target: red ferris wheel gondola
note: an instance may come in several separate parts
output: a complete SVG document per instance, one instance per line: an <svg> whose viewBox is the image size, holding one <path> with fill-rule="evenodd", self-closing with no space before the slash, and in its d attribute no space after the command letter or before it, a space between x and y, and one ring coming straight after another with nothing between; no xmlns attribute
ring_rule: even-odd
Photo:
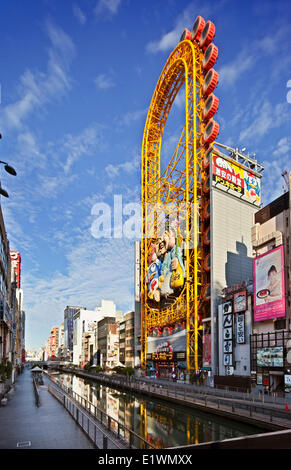
<svg viewBox="0 0 291 470"><path fill-rule="evenodd" d="M218 55L218 48L216 45L212 44L210 44L206 50L204 56L202 63L202 66L205 72L212 68L214 65L217 59Z"/></svg>
<svg viewBox="0 0 291 470"><path fill-rule="evenodd" d="M199 41L203 30L205 25L205 21L203 17L199 16L197 16L192 29L192 41Z"/></svg>
<svg viewBox="0 0 291 470"><path fill-rule="evenodd" d="M208 120L212 118L217 111L218 109L219 104L219 100L213 93L206 99L205 104L203 111L203 114L204 120Z"/></svg>
<svg viewBox="0 0 291 470"><path fill-rule="evenodd" d="M207 151L205 153L203 160L203 166L204 170L207 170L209 168L210 164L211 157L212 151L212 147L209 147Z"/></svg>
<svg viewBox="0 0 291 470"><path fill-rule="evenodd" d="M202 236L203 244L205 245L209 245L210 243L210 224L205 231Z"/></svg>
<svg viewBox="0 0 291 470"><path fill-rule="evenodd" d="M210 254L206 254L208 255L204 258L203 263L203 267L205 271L209 272L211 268L211 263Z"/></svg>
<svg viewBox="0 0 291 470"><path fill-rule="evenodd" d="M209 219L210 217L210 202L209 199L204 207L203 211L203 215L204 219Z"/></svg>
<svg viewBox="0 0 291 470"><path fill-rule="evenodd" d="M215 35L215 25L211 21L207 21L201 34L199 45L202 48L206 48L212 41Z"/></svg>
<svg viewBox="0 0 291 470"><path fill-rule="evenodd" d="M217 137L219 133L219 125L216 121L212 120L207 124L203 137L205 143L208 144L212 143Z"/></svg>
<svg viewBox="0 0 291 470"><path fill-rule="evenodd" d="M203 185L203 189L204 193L209 193L210 189L210 179L209 174L204 181Z"/></svg>
<svg viewBox="0 0 291 470"><path fill-rule="evenodd" d="M180 41L180 42L184 40L191 40L192 36L191 32L186 28L185 28L181 36Z"/></svg>
<svg viewBox="0 0 291 470"><path fill-rule="evenodd" d="M210 283L208 283L204 286L203 286L201 294L201 297L203 301L209 301L211 297L211 290Z"/></svg>
<svg viewBox="0 0 291 470"><path fill-rule="evenodd" d="M205 79L203 85L203 91L204 95L209 96L214 90L218 83L218 79L219 77L218 72L216 72L213 68L209 70L205 77Z"/></svg>

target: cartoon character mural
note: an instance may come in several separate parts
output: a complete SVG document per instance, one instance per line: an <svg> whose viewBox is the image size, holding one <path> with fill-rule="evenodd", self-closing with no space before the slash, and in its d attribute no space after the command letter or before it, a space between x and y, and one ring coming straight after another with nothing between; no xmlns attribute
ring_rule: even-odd
<svg viewBox="0 0 291 470"><path fill-rule="evenodd" d="M159 302L161 297L167 297L172 294L184 285L185 274L185 270L182 253L182 245L183 239L181 235L178 221L175 221L163 234L152 248L148 260L149 267L147 273L148 297Z"/></svg>
<svg viewBox="0 0 291 470"><path fill-rule="evenodd" d="M160 301L160 297L161 277L161 268L162 264L157 255L157 245L152 245L150 253L148 257L148 265L147 276L146 280L148 288L148 297L157 301L158 302Z"/></svg>
<svg viewBox="0 0 291 470"><path fill-rule="evenodd" d="M260 188L258 179L251 173L245 173L245 174L246 194L249 199L254 199L257 201L255 202L260 202Z"/></svg>

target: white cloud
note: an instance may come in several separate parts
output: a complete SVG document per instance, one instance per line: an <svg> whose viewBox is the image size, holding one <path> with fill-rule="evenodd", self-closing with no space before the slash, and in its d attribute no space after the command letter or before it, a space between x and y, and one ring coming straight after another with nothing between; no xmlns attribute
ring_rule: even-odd
<svg viewBox="0 0 291 470"><path fill-rule="evenodd" d="M123 163L116 165L114 165L110 164L105 167L105 170L109 178L114 178L118 176L119 176L120 172L123 171L128 174L130 174L134 172L139 168L140 160L140 156L137 154L135 154L132 159Z"/></svg>
<svg viewBox="0 0 291 470"><path fill-rule="evenodd" d="M128 112L123 115L123 117L118 120L118 124L121 126L128 126L132 124L134 122L145 116L148 110L147 109L143 109L141 110L134 111L132 112Z"/></svg>
<svg viewBox="0 0 291 470"><path fill-rule="evenodd" d="M262 165L264 166L264 170L262 178L262 191L263 205L267 204L274 200L283 194L284 186L284 182L283 178L281 174L283 170L290 169L290 157L286 162L286 156L284 155L273 159L263 160Z"/></svg>
<svg viewBox="0 0 291 470"><path fill-rule="evenodd" d="M111 88L112 88L116 85L115 84L113 80L109 75L103 74L99 74L94 81L97 88L104 90Z"/></svg>
<svg viewBox="0 0 291 470"><path fill-rule="evenodd" d="M170 50L176 47L178 43L182 33L185 28L192 29L195 19L198 14L206 18L213 15L215 11L221 7L226 1L222 0L220 2L216 2L212 5L210 7L197 1L192 1L178 16L174 26L170 31L164 33L159 39L151 41L146 45L146 51L150 53L154 54L158 52L165 52Z"/></svg>
<svg viewBox="0 0 291 470"><path fill-rule="evenodd" d="M56 198L59 194L60 191L65 189L69 185L77 178L77 175L72 175L65 177L61 174L54 176L50 176L45 174L43 175L39 175L39 186L35 188L36 193L37 193L43 197L52 198Z"/></svg>
<svg viewBox="0 0 291 470"><path fill-rule="evenodd" d="M17 164L19 169L19 165L22 161L23 165L20 166L24 169L31 169L37 167L44 168L46 163L46 155L41 152L35 136L31 131L27 130L22 133L18 134L17 139L18 147L18 151L21 156L20 160ZM27 158L29 161L29 165L27 165Z"/></svg>
<svg viewBox="0 0 291 470"><path fill-rule="evenodd" d="M69 67L75 50L74 45L70 37L60 28L48 21L46 25L46 30L51 43L51 46L48 52L48 59L47 70L44 72L26 70L20 78L19 93L20 97L14 102L1 109L0 114L0 123L1 129L18 128L23 126L24 121L31 112L42 107L46 103L57 98L70 88Z"/></svg>
<svg viewBox="0 0 291 470"><path fill-rule="evenodd" d="M119 175L119 165L113 166L115 165L110 164L105 167L105 170L107 174L110 178L113 178Z"/></svg>
<svg viewBox="0 0 291 470"><path fill-rule="evenodd" d="M74 15L77 19L82 25L86 23L87 18L86 16L79 6L75 4L73 4L73 13Z"/></svg>
<svg viewBox="0 0 291 470"><path fill-rule="evenodd" d="M222 85L233 85L236 81L242 74L244 72L250 69L254 63L254 57L244 52L242 52L233 62L229 64L222 67L219 71L219 81Z"/></svg>
<svg viewBox="0 0 291 470"><path fill-rule="evenodd" d="M110 15L114 15L116 14L121 3L121 0L98 0L96 6L94 10L96 17L105 13L109 13Z"/></svg>
<svg viewBox="0 0 291 470"><path fill-rule="evenodd" d="M89 309L94 309L96 305L100 305L101 299L112 299L116 304L118 309L125 311L133 308L133 267L134 254L133 243L126 239L95 240L90 236L89 231L81 236L77 243L68 243L66 252L67 264L65 274L56 271L46 278L39 277L38 273L30 274L26 273L23 279L23 287L25 294L24 302L27 313L27 333L26 342L27 346L36 347L42 346L49 335L50 326L59 325L63 320L63 313L66 305L83 305Z"/></svg>
<svg viewBox="0 0 291 470"><path fill-rule="evenodd" d="M289 154L289 152L291 156L291 139L288 137L283 137L285 138L281 138L278 143L276 149L273 154L276 156ZM289 159L289 161L291 157L290 155Z"/></svg>
<svg viewBox="0 0 291 470"><path fill-rule="evenodd" d="M264 36L264 37L258 40L249 42L244 46L236 58L230 63L223 66L218 70L219 74L219 81L222 86L227 85L233 85L240 77L243 73L249 70L258 63L259 60L266 56L273 56L278 53L284 42L286 35L286 28L283 24L274 34ZM285 60L284 54L282 54L285 64Z"/></svg>
<svg viewBox="0 0 291 470"><path fill-rule="evenodd" d="M176 47L178 43L182 33L182 28L181 30L182 25L179 23L173 30L163 35L161 39L148 43L146 47L146 51L152 53L163 52L167 51Z"/></svg>
<svg viewBox="0 0 291 470"><path fill-rule="evenodd" d="M86 128L79 134L74 136L74 135L69 134L65 136L61 144L60 151L66 154L66 160L63 166L65 173L68 173L72 165L75 163L83 156L93 155L97 150L100 151L104 149L103 130L103 126L96 123L92 124Z"/></svg>
<svg viewBox="0 0 291 470"><path fill-rule="evenodd" d="M288 105L284 103L279 103L273 107L269 101L264 101L257 112L254 111L253 115L256 116L249 126L245 129L240 132L239 140L240 142L258 138L264 136L270 129L279 127L281 125L286 122L289 117L288 109Z"/></svg>

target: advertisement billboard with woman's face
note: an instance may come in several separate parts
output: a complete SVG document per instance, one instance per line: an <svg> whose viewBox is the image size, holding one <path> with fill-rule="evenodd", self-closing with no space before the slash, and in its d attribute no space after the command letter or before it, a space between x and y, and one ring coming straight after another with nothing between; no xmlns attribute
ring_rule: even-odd
<svg viewBox="0 0 291 470"><path fill-rule="evenodd" d="M254 279L254 321L261 321L278 318L285 317L285 298L284 275L284 259L283 246L280 246L254 259L253 263Z"/></svg>

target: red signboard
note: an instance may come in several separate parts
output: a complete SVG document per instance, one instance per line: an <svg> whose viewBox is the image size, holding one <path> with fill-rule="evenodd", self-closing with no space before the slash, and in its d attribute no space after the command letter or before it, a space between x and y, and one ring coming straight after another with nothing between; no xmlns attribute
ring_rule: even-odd
<svg viewBox="0 0 291 470"><path fill-rule="evenodd" d="M203 338L204 343L203 354L203 365L206 366L210 366L211 364L211 334L205 334Z"/></svg>
<svg viewBox="0 0 291 470"><path fill-rule="evenodd" d="M21 280L21 257L19 252L17 251L10 251L11 266L11 270L13 274L14 272L16 276L16 279L17 287L20 288ZM14 278L12 280L14 283Z"/></svg>
<svg viewBox="0 0 291 470"><path fill-rule="evenodd" d="M22 363L25 363L26 361L26 353L25 349L22 349Z"/></svg>

